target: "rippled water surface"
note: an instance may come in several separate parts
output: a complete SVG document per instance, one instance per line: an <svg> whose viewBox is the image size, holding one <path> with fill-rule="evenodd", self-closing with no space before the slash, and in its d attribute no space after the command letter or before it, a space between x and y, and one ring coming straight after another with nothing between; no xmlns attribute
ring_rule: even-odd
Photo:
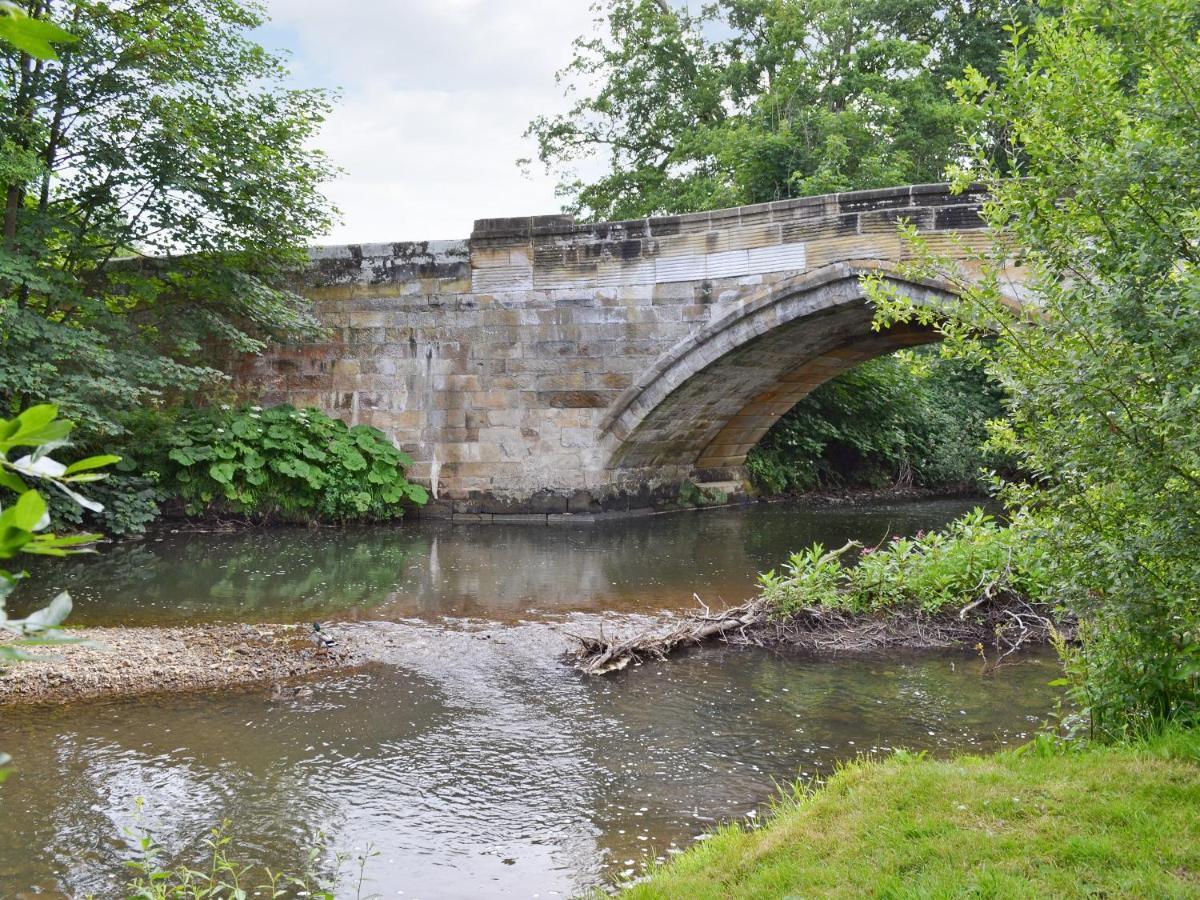
<svg viewBox="0 0 1200 900"><path fill-rule="evenodd" d="M194 856L203 830L228 817L245 860L296 869L323 832L330 850L320 865L330 873L336 853L378 852L366 861L364 893L408 897L567 896L685 846L720 822L759 813L782 782L827 772L838 760L899 746L945 752L1020 742L1051 708L1056 664L1049 656L1033 655L989 675L970 654L944 654L817 660L754 650L709 649L605 679L583 680L560 662L567 630L595 628L599 609L648 611L689 603L691 592L734 600L750 593L751 574L807 540L835 541L936 525L962 505L923 504L830 514L775 507L672 517L578 530L491 529L193 537L143 546L142 578L98 560L84 567L94 622L114 619L120 607L103 580L111 576L147 619L198 620L211 608L228 618L279 618L289 589L322 615L392 619L393 651L385 663L312 686L311 692L281 701L262 690L0 712L0 740L19 768L0 790L0 897L27 891L113 897L132 845L122 837L143 797L142 823L173 858ZM236 560L255 569L253 576L214 568ZM257 591L255 603L232 602L249 585ZM303 568L320 564L321 573L308 583Z"/></svg>

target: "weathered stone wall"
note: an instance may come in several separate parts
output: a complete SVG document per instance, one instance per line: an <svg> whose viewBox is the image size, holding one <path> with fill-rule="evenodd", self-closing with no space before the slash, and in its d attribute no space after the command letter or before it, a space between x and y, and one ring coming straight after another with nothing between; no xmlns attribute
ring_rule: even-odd
<svg viewBox="0 0 1200 900"><path fill-rule="evenodd" d="M774 420L817 384L863 359L932 337L923 331L874 334L859 279L866 270L892 277L888 263L905 255L896 227L900 218L913 222L939 251L955 253L984 241L975 194L951 195L944 185L921 185L786 201L696 214L582 226L563 216L479 220L469 241L344 246L315 249L303 286L328 330L327 342L279 348L246 364L241 384L267 401L319 406L346 420L381 427L418 461L413 476L435 486L443 507L462 514L531 510L552 513L645 504L655 489L689 477L736 478L748 449ZM903 282L902 288L931 301L948 299L942 287Z"/></svg>

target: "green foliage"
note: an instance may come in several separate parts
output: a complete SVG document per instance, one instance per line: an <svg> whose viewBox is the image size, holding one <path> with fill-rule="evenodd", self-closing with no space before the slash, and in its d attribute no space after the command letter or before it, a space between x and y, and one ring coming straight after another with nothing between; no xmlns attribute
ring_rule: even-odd
<svg viewBox="0 0 1200 900"><path fill-rule="evenodd" d="M18 50L38 60L57 59L53 44L74 43L77 38L51 22L30 17L25 10L12 0L0 0L0 43L6 43Z"/></svg>
<svg viewBox="0 0 1200 900"><path fill-rule="evenodd" d="M291 521L386 520L401 517L405 504L423 504L428 500L425 488L407 481L403 470L413 462L378 430L364 425L350 426L313 408L302 410L283 405L265 409L254 407L184 411L164 429L158 448L143 457L146 470L160 472L162 489L183 499L190 514L226 511L255 518Z"/></svg>
<svg viewBox="0 0 1200 900"><path fill-rule="evenodd" d="M758 579L762 595L771 603L774 613L781 617L791 615L808 606L837 608L843 606L841 588L845 570L840 560L841 556L849 547L827 552L822 544L815 543L805 550L793 553L783 567L782 575L773 570L760 574Z"/></svg>
<svg viewBox="0 0 1200 900"><path fill-rule="evenodd" d="M1200 719L1200 324L1200 175L1194 152L1200 144L1200 42L1200 15L1191 0L1076 0L1062 16L1016 32L996 84L973 72L958 85L965 102L982 109L988 123L1005 129L1021 179L1010 179L981 144L958 178L982 182L992 196L984 211L997 244L978 264L982 278L971 282L916 241L915 271L956 280L962 300L939 319L948 352L987 368L1006 390L1009 423L995 427L992 444L1018 454L1033 483L1006 487L1008 502L1029 508L1022 531L1042 548L1056 592L1080 621L1081 647L1069 658L1079 704L1099 732L1119 737L1170 721ZM872 283L881 323L936 317ZM1025 265L1025 305L1006 299L1004 265L1016 257Z"/></svg>
<svg viewBox="0 0 1200 900"><path fill-rule="evenodd" d="M48 398L85 427L84 440L105 443L122 432L121 413L139 407L174 403L222 384L221 364L272 339L315 334L318 327L304 300L289 288L289 272L305 261L304 241L327 228L332 211L318 189L332 171L321 154L308 148L330 105L326 93L291 88L284 65L248 37L263 22L259 6L230 0L159 0L129 5L80 0L69 4L36 3L22 22L49 35L64 27L76 38L54 59L32 61L20 49L0 43L0 186L5 209L0 241L0 414L15 412L36 398Z"/></svg>
<svg viewBox="0 0 1200 900"><path fill-rule="evenodd" d="M719 506L728 502L728 494L719 488L703 487L690 480L682 483L679 488L678 503L681 507L692 507Z"/></svg>
<svg viewBox="0 0 1200 900"><path fill-rule="evenodd" d="M1016 0L807 0L718 0L695 14L665 0L604 0L599 33L576 40L574 58L558 76L574 103L564 115L536 117L526 133L537 141L539 161L561 175L559 190L571 211L592 219L620 219L707 209L827 192L940 180L944 167L956 158L962 127L981 132L979 111L956 104L946 82L970 64L991 73L1004 43L1003 26L1031 15L1034 5ZM608 171L589 183L576 177L573 166L597 159Z"/></svg>
<svg viewBox="0 0 1200 900"><path fill-rule="evenodd" d="M128 900L210 900L259 896L270 898L291 897L308 897L317 900L335 900L335 886L326 883L316 872L322 853L321 846L310 851L305 874L299 875L278 873L264 867L260 873L229 858L232 839L227 821L211 830L202 842L208 857L201 869L181 864L169 868L161 862L162 850L146 831L132 830L129 835L137 844L139 857L127 864L135 875L126 886Z"/></svg>
<svg viewBox="0 0 1200 900"><path fill-rule="evenodd" d="M100 470L119 460L110 454L90 457L65 466L48 455L66 444L74 425L59 418L56 407L47 404L29 408L10 420L0 419L0 560L10 559L20 553L60 557L87 551L102 535L94 534L59 535L48 530L51 523L47 502L38 489L29 487L29 482L40 483L59 492L78 505L97 510L101 505L79 494L77 487L86 483L93 484L107 477ZM0 660L16 660L29 658L23 646L70 642L57 630L71 610L71 597L65 592L59 594L45 607L21 619L10 619L5 612L6 601L24 575L0 568L0 629L19 639L0 644Z"/></svg>
<svg viewBox="0 0 1200 900"><path fill-rule="evenodd" d="M84 509L58 493L47 497L53 524L56 528L77 529L95 527L110 536L124 537L142 534L160 516L161 493L155 481L141 474L134 473L132 464L125 460L115 466L106 479L91 486L88 493L104 508L97 511Z"/></svg>
<svg viewBox="0 0 1200 900"><path fill-rule="evenodd" d="M987 437L987 422L1002 415L998 389L976 367L916 351L870 360L817 388L780 419L747 456L747 467L760 489L773 494L835 486L881 487L888 484L939 486L966 484L978 480L983 469L1007 466L1007 459L981 449Z"/></svg>
<svg viewBox="0 0 1200 900"><path fill-rule="evenodd" d="M1025 543L1019 529L1004 527L978 508L940 531L918 534L915 538L896 537L880 547L862 549L855 565L846 565L842 560L854 543L828 553L819 543L792 555L781 574L771 571L759 576L762 593L778 616L791 616L806 609L822 607L864 613L900 608L919 610L932 614L961 609L983 598L1009 595L1037 601L1046 597L1047 577L1044 564Z"/></svg>

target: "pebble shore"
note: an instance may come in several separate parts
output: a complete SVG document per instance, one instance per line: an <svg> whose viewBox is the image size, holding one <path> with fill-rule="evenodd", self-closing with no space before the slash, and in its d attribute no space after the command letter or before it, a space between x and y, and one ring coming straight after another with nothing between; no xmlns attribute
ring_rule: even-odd
<svg viewBox="0 0 1200 900"><path fill-rule="evenodd" d="M230 686L285 681L357 666L369 661L370 629L336 628L337 645L326 653L318 650L309 639L310 626L232 624L194 627L146 628L127 627L71 629L70 636L90 641L86 644L31 648L40 659L12 664L0 671L0 706L24 703L61 703L102 697L219 689Z"/></svg>

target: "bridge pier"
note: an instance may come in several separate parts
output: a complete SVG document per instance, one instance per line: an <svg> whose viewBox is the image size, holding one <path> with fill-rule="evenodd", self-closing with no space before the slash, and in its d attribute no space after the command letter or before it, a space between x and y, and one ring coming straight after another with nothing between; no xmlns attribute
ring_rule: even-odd
<svg viewBox="0 0 1200 900"><path fill-rule="evenodd" d="M316 248L299 284L327 329L325 340L296 347L276 347L244 363L236 381L245 395L266 402L318 406L335 416L383 429L416 460L412 476L432 486L440 510L461 516L558 515L647 508L674 496L683 480L734 481L742 476L745 454L778 417L818 384L865 359L934 338L927 329L874 332L860 279L868 272L884 277L921 302L942 303L954 300L945 285L913 282L896 273L906 253L895 227L902 218L915 224L937 250L963 257L987 246L976 193L951 194L945 185L916 185L626 222L576 224L566 215L480 220L469 240Z"/></svg>

